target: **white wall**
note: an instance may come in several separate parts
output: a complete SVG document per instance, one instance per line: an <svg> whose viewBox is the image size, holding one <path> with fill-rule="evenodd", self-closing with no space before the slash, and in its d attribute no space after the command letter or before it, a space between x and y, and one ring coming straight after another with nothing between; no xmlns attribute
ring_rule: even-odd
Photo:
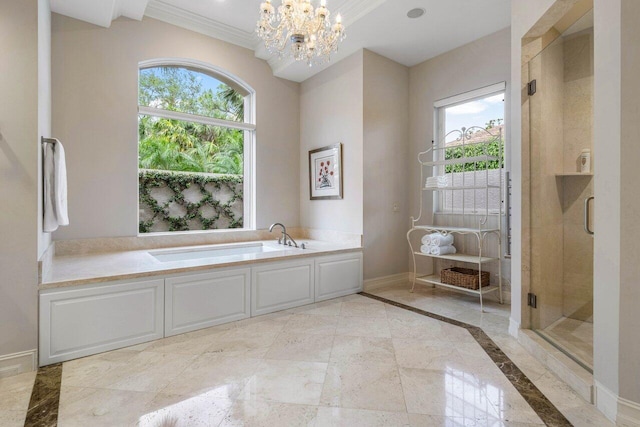
<svg viewBox="0 0 640 427"><path fill-rule="evenodd" d="M34 0L0 1L0 93L3 97L0 106L0 209L0 356L35 349L37 345L37 274L38 152L40 148L38 137L38 3Z"/></svg>
<svg viewBox="0 0 640 427"><path fill-rule="evenodd" d="M438 100L500 82L507 81L507 89L505 97L506 145L507 156L510 151L510 135L511 123L509 105L509 94L511 90L510 65L510 32L507 28L426 61L410 69L409 99L410 103L410 133L408 186L409 190L409 216L417 217L419 212L420 178L420 171L416 155L430 146L434 136L434 102ZM433 208L431 197L426 196L423 208L423 223L429 223ZM430 260L418 260L421 271L428 272L430 267ZM503 273L509 273L509 262L503 262Z"/></svg>
<svg viewBox="0 0 640 427"><path fill-rule="evenodd" d="M138 234L137 123L137 101L138 63L145 60L170 57L196 59L222 68L244 80L256 91L257 113L257 174L256 203L257 228L264 228L277 221L293 227L299 224L299 164L298 160L299 118L299 84L274 77L267 63L255 57L252 51L146 17L142 22L121 18L113 22L110 28L102 28L54 13L52 38L53 122L53 135L65 143L67 159L70 225L59 229L53 236L57 240L97 237L133 236Z"/></svg>
<svg viewBox="0 0 640 427"><path fill-rule="evenodd" d="M522 232L522 199L521 195L522 181L521 167L522 161L521 108L523 87L521 66L522 44L521 40L528 30L533 26L556 0L538 0L534 2L527 0L511 0L511 76L512 88L510 96L511 101L509 107L510 113L510 156L512 185L513 189L511 203L512 207L511 226L512 230L511 289L511 317L510 332L515 335L523 319L522 305L526 303L521 291L522 275Z"/></svg>
<svg viewBox="0 0 640 427"><path fill-rule="evenodd" d="M300 197L300 226L305 227L363 234L363 51L359 51L302 83L300 94L300 149L299 153L300 175L299 179ZM344 188L342 200L309 200L309 171L308 152L313 149L334 144L343 142L343 168Z"/></svg>
<svg viewBox="0 0 640 427"><path fill-rule="evenodd" d="M364 49L364 223L364 276L365 280L407 272L409 249L405 235L409 227L407 171L410 167L408 151L409 145L409 68ZM392 210L394 205L398 207L397 211Z"/></svg>

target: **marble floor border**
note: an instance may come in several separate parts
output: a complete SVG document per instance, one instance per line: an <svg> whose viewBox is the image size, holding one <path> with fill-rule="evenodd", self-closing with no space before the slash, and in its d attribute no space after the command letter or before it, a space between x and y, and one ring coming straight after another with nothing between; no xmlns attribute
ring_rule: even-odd
<svg viewBox="0 0 640 427"><path fill-rule="evenodd" d="M60 363L39 368L35 380L29 404L24 426L26 427L45 426L56 426L58 419L58 411L61 388L62 366L62 363Z"/></svg>
<svg viewBox="0 0 640 427"><path fill-rule="evenodd" d="M525 400L547 426L562 427L572 425L555 406L495 343L481 328L453 319L449 318L379 296L361 291L360 295L422 315L453 325L464 328L468 331Z"/></svg>

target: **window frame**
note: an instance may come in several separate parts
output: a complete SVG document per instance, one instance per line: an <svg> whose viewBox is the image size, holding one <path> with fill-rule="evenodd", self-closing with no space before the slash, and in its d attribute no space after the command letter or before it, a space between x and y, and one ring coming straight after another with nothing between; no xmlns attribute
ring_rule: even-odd
<svg viewBox="0 0 640 427"><path fill-rule="evenodd" d="M243 150L243 227L235 229L195 230L166 232L138 233L139 236L154 234L166 234L195 233L241 230L256 230L256 136L257 132L256 119L256 91L243 80L223 69L202 61L185 58L156 58L139 62L137 70L138 74L138 84L136 96L138 100L137 114L228 128L244 131ZM239 122L145 106L139 104L139 78L141 70L156 67L179 67L209 75L226 84L230 83L241 88L247 93L244 97L244 122ZM138 210L138 221L140 215Z"/></svg>
<svg viewBox="0 0 640 427"><path fill-rule="evenodd" d="M503 150L504 160L502 164L502 170L507 171L506 129L507 117L507 85L505 81L497 83L437 100L434 102L433 129L434 140L437 144L445 139L446 125L445 120L446 116L445 112L446 108L456 106L501 93L504 93L504 102L503 106L505 119L505 132L503 135ZM443 211L440 209L437 192L433 192L432 209L434 215L443 214ZM441 150L440 157L436 160L444 160L445 150ZM444 171L444 166L437 166L443 170L438 169L437 173L439 174ZM478 215L470 213L467 215Z"/></svg>

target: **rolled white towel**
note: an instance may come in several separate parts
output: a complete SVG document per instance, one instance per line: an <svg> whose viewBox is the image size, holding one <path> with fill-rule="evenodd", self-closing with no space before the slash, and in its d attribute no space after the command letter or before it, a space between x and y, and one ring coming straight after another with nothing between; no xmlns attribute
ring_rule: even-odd
<svg viewBox="0 0 640 427"><path fill-rule="evenodd" d="M441 255L454 254L456 253L456 249L454 246L450 245L448 246L431 246L431 247L430 251L431 255Z"/></svg>
<svg viewBox="0 0 640 427"><path fill-rule="evenodd" d="M448 235L444 235L437 233L437 235L431 235L430 241L432 246L441 247L452 245L454 241L454 239L453 235L449 234Z"/></svg>
<svg viewBox="0 0 640 427"><path fill-rule="evenodd" d="M431 252L432 247L428 245L423 245L420 247L420 251L425 254L430 254Z"/></svg>
<svg viewBox="0 0 640 427"><path fill-rule="evenodd" d="M438 178L436 177L427 177L425 184L425 187L430 188L437 188L438 186Z"/></svg>
<svg viewBox="0 0 640 427"><path fill-rule="evenodd" d="M430 233L432 234L427 234L422 237L421 242L424 245L430 246L433 245L433 238L437 236L441 236L441 234L439 233Z"/></svg>

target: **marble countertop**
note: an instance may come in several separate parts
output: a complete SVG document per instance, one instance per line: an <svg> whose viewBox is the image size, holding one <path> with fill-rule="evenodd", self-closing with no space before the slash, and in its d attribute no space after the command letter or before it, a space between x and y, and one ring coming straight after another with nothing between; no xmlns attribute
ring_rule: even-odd
<svg viewBox="0 0 640 427"><path fill-rule="evenodd" d="M38 289L43 290L56 288L77 286L95 283L198 271L214 268L229 267L252 263L259 263L357 251L362 250L361 246L348 243L336 243L314 240L304 240L307 249L285 248L274 240L237 243L169 248L74 255L54 256L50 267L43 277ZM234 248L259 243L271 249L267 252L227 255L220 257L170 261L160 261L151 254L168 253L184 250L215 248Z"/></svg>

